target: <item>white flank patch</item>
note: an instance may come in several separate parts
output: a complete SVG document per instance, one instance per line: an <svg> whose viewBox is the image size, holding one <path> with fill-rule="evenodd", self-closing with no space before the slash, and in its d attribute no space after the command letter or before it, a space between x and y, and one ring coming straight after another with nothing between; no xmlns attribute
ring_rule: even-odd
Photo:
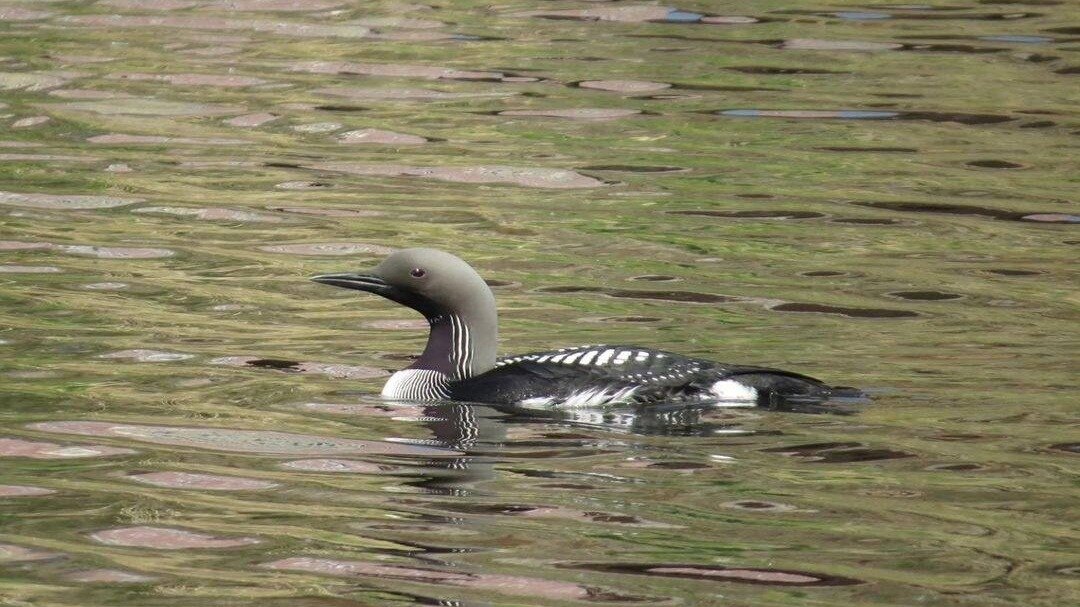
<svg viewBox="0 0 1080 607"><path fill-rule="evenodd" d="M555 399L551 397L535 397L522 400L518 402L518 405L525 408L540 409L547 408L555 402Z"/></svg>
<svg viewBox="0 0 1080 607"><path fill-rule="evenodd" d="M517 405L528 408L545 408L554 407L560 409L567 409L588 408L625 402L631 398L639 386L632 386L617 389L593 388L580 391L560 400L554 397L535 397L521 400Z"/></svg>
<svg viewBox="0 0 1080 607"><path fill-rule="evenodd" d="M752 403L756 403L758 392L755 388L742 384L737 381L728 379L715 382L709 389L717 399L724 401L749 401Z"/></svg>

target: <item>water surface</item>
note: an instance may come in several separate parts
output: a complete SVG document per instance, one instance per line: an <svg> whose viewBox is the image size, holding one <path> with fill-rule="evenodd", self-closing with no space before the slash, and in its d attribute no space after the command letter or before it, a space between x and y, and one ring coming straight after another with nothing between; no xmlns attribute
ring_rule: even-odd
<svg viewBox="0 0 1080 607"><path fill-rule="evenodd" d="M1077 602L1076 245L1077 28L1067 2L795 3L467 2L200 0L0 1L0 603L16 605L674 605L1065 605ZM779 366L872 391L874 400L825 415L814 409L586 411L555 417L506 413L479 406L389 404L374 397L388 373L407 364L425 338L414 314L381 300L310 283L313 274L367 268L392 248L420 245L452 250L479 267L499 296L504 354L586 343L637 343L720 360Z"/></svg>

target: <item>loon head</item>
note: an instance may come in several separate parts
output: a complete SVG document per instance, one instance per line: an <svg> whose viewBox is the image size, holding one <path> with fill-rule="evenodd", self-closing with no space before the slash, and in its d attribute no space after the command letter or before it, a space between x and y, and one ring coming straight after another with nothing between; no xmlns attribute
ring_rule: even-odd
<svg viewBox="0 0 1080 607"><path fill-rule="evenodd" d="M412 248L396 251L370 271L319 275L311 278L315 282L372 293L416 310L426 317L431 327L427 348L411 368L435 370L458 379L478 374L493 368L496 355L497 319L495 299L489 287L476 271L463 260L449 253L429 248Z"/></svg>

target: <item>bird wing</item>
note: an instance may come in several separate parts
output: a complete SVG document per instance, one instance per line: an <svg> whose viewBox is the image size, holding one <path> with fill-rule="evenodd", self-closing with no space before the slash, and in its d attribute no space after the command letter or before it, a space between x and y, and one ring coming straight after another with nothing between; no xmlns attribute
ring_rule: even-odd
<svg viewBox="0 0 1080 607"><path fill-rule="evenodd" d="M662 351L626 346L597 345L526 354L500 359L491 371L463 381L455 388L455 398L534 407L592 407L618 403L686 402L718 399L714 384L725 379L745 377L747 381L735 380L756 390L769 385L769 378L784 378L793 383L819 382L807 377L765 368L723 364Z"/></svg>

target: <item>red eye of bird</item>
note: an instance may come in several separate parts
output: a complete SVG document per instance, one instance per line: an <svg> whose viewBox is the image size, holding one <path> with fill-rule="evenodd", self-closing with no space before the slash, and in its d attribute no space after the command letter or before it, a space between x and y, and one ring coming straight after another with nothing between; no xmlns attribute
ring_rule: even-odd
<svg viewBox="0 0 1080 607"><path fill-rule="evenodd" d="M413 268L410 273L412 277L419 278L425 276L426 272L423 268Z"/></svg>

